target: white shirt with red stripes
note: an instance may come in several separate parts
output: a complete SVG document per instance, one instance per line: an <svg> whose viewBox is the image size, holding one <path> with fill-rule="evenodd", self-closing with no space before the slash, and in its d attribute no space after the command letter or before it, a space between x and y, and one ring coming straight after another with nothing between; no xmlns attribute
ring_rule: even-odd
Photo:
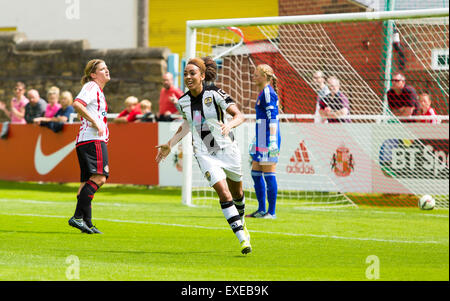
<svg viewBox="0 0 450 301"><path fill-rule="evenodd" d="M80 92L74 100L77 101L84 105L91 117L99 123L104 125L105 129L104 134L101 136L98 135L98 130L90 122L81 116L81 124L79 132L76 143L92 140L98 140L108 142L109 138L109 132L107 124L107 111L108 109L105 97L103 92L96 82L90 81L84 84Z"/></svg>

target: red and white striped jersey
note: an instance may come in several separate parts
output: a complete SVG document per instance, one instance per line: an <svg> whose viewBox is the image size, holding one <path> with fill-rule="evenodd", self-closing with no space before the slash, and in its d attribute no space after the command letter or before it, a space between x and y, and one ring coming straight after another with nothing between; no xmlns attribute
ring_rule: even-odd
<svg viewBox="0 0 450 301"><path fill-rule="evenodd" d="M74 100L77 101L84 105L92 118L97 120L97 123L104 124L105 130L104 134L101 136L98 135L97 129L93 127L92 123L85 119L86 118L81 117L81 124L79 132L76 143L92 140L99 140L103 141L108 142L109 138L109 132L107 124L107 111L108 109L105 97L103 92L96 82L90 81L84 84L80 92Z"/></svg>

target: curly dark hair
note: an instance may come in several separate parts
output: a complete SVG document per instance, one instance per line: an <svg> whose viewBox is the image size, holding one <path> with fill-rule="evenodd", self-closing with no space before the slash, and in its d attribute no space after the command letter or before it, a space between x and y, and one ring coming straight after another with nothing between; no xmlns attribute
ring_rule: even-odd
<svg viewBox="0 0 450 301"><path fill-rule="evenodd" d="M214 81L217 77L217 66L216 62L210 57L209 56L205 57L201 57L204 62L206 67L205 76L205 81L208 82L214 82Z"/></svg>

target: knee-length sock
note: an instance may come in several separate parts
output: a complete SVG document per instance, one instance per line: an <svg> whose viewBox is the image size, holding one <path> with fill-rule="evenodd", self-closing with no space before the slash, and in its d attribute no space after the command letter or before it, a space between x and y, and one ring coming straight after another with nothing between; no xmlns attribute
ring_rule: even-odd
<svg viewBox="0 0 450 301"><path fill-rule="evenodd" d="M236 208L232 200L227 202L224 202L220 203L223 214L230 226L232 230L240 242L246 238L245 234L243 230L243 226L242 221Z"/></svg>
<svg viewBox="0 0 450 301"><path fill-rule="evenodd" d="M275 215L276 204L278 188L277 185L276 173L272 172L268 172L270 173L264 173L264 178L266 182L267 188L267 197L269 206L268 207L268 211L271 215Z"/></svg>
<svg viewBox="0 0 450 301"><path fill-rule="evenodd" d="M241 219L242 220L243 220L245 213L245 197L243 194L242 197L238 199L233 199L233 202L235 206L238 211L239 215Z"/></svg>
<svg viewBox="0 0 450 301"><path fill-rule="evenodd" d="M86 223L88 227L92 227L92 206L91 204L95 194L99 187L94 181L88 180L85 184L81 190L79 195L77 197L77 204L74 216L77 218L82 218Z"/></svg>
<svg viewBox="0 0 450 301"><path fill-rule="evenodd" d="M256 197L258 201L258 211L261 212L265 212L266 210L266 184L264 180L263 173L262 171L258 171L252 170L251 172L252 178L254 182L254 186Z"/></svg>

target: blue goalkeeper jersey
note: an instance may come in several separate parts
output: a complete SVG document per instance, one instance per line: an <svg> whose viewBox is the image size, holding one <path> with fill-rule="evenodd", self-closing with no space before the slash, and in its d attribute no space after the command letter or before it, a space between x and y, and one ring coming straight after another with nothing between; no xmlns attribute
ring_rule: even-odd
<svg viewBox="0 0 450 301"><path fill-rule="evenodd" d="M276 135L275 135L279 150L280 146L280 142L281 138L280 135L279 116L279 112L278 108L279 104L278 97L275 91L271 85L266 85L258 96L255 108L256 112L256 152L264 153L268 151L268 147L270 142L270 127L276 127Z"/></svg>

